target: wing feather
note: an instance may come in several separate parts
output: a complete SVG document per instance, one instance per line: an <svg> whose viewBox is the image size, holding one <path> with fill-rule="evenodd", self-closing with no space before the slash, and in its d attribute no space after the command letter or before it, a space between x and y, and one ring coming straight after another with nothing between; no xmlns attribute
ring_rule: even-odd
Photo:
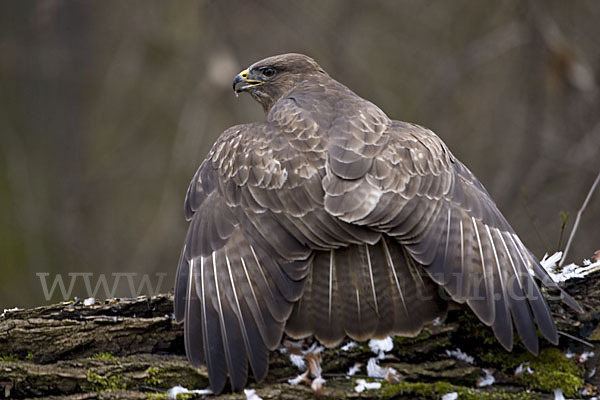
<svg viewBox="0 0 600 400"><path fill-rule="evenodd" d="M352 153L337 151L331 156L342 162L352 163L376 153L370 168L362 175L348 180L346 170L332 163L323 181L325 192L325 210L347 222L376 229L395 238L408 252L411 258L423 266L433 281L443 286L455 301L468 304L481 321L490 326L501 344L509 350L513 345L513 330L515 326L523 343L531 352L536 353L539 347L535 325L549 341L557 342L556 329L548 307L533 277L539 278L546 286L557 288L537 261L522 244L483 186L465 166L453 157L438 137L427 129L414 125L393 121L385 134L389 139L377 154L371 147L368 154L355 145ZM563 300L577 310L577 303L563 292ZM358 200L367 198L366 193L377 193L374 202ZM396 287L394 278L390 282Z"/></svg>
<svg viewBox="0 0 600 400"><path fill-rule="evenodd" d="M523 285L523 279L521 271L517 270L517 266L515 263L501 232L496 227L493 231L497 243L501 244L498 250L503 265L511 266L507 275L507 281L506 286L513 322L517 329L518 334L526 348L534 354L538 353L539 347L536 328L534 322L537 321L541 331L545 331L542 325L542 321L540 321L531 314L530 305L535 299L528 295Z"/></svg>
<svg viewBox="0 0 600 400"><path fill-rule="evenodd" d="M292 311L293 303L301 296L310 261L311 252L300 242L285 224L272 217L272 213L259 200L272 200L267 206L275 208L283 205L271 197L260 198L261 190L252 193L247 186L239 186L235 182L252 182L256 185L280 185L283 180L281 170L258 160L256 154L252 156L256 166L267 165L263 168L234 168L234 164L224 159L238 158L239 134L246 128L236 127L224 134L223 140L217 142L191 182L186 198L185 209L186 215L191 221L179 264L175 288L175 318L185 321L184 332L186 352L193 365L207 364L212 389L216 392L222 391L229 375L232 388L237 391L245 386L250 365L257 380L265 378L268 366L268 350L279 346L285 323Z"/></svg>
<svg viewBox="0 0 600 400"><path fill-rule="evenodd" d="M187 355L189 360L192 365L197 367L204 363L204 353L203 340L198 340L194 337L197 332L203 332L201 304L199 296L195 295L196 291L194 279L188 279L186 282L185 296L178 297L183 300L184 308L184 316L186 322L184 326L184 342ZM193 276L194 264L193 259L188 265L182 267L189 270L188 276Z"/></svg>
<svg viewBox="0 0 600 400"><path fill-rule="evenodd" d="M212 260L215 294L212 299L218 315L225 358L232 386L235 390L239 390L245 386L247 378L248 370L247 341L243 339L246 332L242 332L242 325L231 307L229 298L234 292L233 287L229 285L229 281L226 276L222 278L222 271L217 271L216 252L212 252ZM231 266L226 251L221 255L225 257L225 263L227 275L231 274L230 270ZM222 261L219 266L222 267Z"/></svg>
<svg viewBox="0 0 600 400"><path fill-rule="evenodd" d="M267 349L263 341L259 340L261 336L255 319L252 318L252 313L244 302L244 298L240 299L238 293L241 289L236 283L234 268L239 271L240 266L231 261L229 256L226 250L225 255L228 269L229 281L233 298L233 310L240 326L240 331L248 356L248 360L255 376L259 380L263 379L267 372L266 367L268 363L268 357L264 357L267 353ZM242 385L241 378L238 373L237 386ZM256 303L256 296L252 296L250 301L254 300ZM244 360L238 362L244 363Z"/></svg>
<svg viewBox="0 0 600 400"><path fill-rule="evenodd" d="M223 356L224 352L221 328L219 321L219 316L213 305L212 298L214 298L214 294L211 287L211 279L212 267L205 265L213 259L212 257L204 258L203 256L200 260L200 267L199 271L194 271L193 279L195 280L196 290L196 294L201 303L201 318L203 347L205 351L205 359L212 389L217 392L222 391L226 383L227 375L227 365ZM190 340L198 340L191 337Z"/></svg>

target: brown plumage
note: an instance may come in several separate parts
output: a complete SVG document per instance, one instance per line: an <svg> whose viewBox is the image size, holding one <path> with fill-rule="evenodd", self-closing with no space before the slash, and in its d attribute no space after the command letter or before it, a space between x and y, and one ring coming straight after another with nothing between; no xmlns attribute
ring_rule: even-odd
<svg viewBox="0 0 600 400"><path fill-rule="evenodd" d="M359 341L391 334L416 335L423 325L444 314L447 306L437 291L441 286L455 302L467 303L481 321L492 328L499 342L509 351L513 346L513 325L527 348L535 354L538 350L537 328L552 344L558 341L556 326L534 277L552 287L556 286L533 255L527 250L474 175L453 155L433 132L420 126L390 119L377 107L334 80L311 58L295 53L262 59L234 78L235 91L247 91L265 108L265 121L231 127L221 135L191 181L185 201L185 215L191 222L180 259L175 286L175 317L185 321L186 354L193 365L207 364L212 391L221 392L229 375L233 391L245 387L249 366L257 380L265 378L268 368L268 351L278 347L283 333L299 338L313 335L328 347L339 343L347 336ZM577 310L578 304L563 292L564 300Z"/></svg>

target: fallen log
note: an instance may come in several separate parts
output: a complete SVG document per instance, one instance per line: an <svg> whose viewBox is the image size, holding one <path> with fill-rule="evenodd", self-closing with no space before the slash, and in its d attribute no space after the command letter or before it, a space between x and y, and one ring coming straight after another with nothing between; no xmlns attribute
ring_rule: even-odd
<svg viewBox="0 0 600 400"><path fill-rule="evenodd" d="M509 354L498 345L490 329L484 326L464 307L457 306L450 310L446 320L427 327L415 338L394 337L394 348L378 360L366 344L307 352L311 340L297 342L285 341L281 351L271 353L270 371L266 380L258 384L252 381L248 385L262 399L310 399L316 397L342 399L358 398L439 399L445 394L456 393L457 399L553 399L555 389L560 389L568 398L590 398L596 394L600 380L595 372L600 362L595 346L600 342L600 272L567 281L564 286L584 307L585 313L575 314L550 295L550 304L562 334L558 348L545 341L537 358L518 345ZM208 388L208 378L204 368L193 369L184 356L183 327L172 320L172 295L160 295L150 298L111 300L101 304L85 305L79 302L67 302L24 310L7 310L0 317L0 398L113 399L168 398L167 389L181 385L190 390ZM292 385L287 382L302 374L290 360L290 353L308 359L309 354L322 369L323 383L317 385L309 374L299 378L300 384ZM366 368L370 363L390 373L385 379L369 378ZM360 392L359 379L380 383L380 387ZM228 393L215 397L219 399L247 399L244 393ZM184 398L202 398L208 395L187 393ZM356 365L359 371L350 377L347 371Z"/></svg>

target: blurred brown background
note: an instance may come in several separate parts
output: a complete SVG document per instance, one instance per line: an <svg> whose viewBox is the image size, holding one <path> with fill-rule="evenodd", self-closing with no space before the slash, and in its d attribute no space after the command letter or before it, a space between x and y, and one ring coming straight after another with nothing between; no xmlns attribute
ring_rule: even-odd
<svg viewBox="0 0 600 400"><path fill-rule="evenodd" d="M155 287L160 273L165 275L160 291L170 290L186 227L182 207L187 184L217 136L230 125L263 119L261 108L246 95L236 99L230 87L234 74L264 56L293 51L310 54L332 75L378 105L392 117L431 127L479 177L522 238L537 256L558 249L562 211L570 214L563 247L577 212L600 168L600 4L596 0L502 1L454 0L353 1L339 0L317 1L42 1L1 1L0 8L0 307L31 306L63 299L58 290L49 298L43 294L39 273L46 273L49 287L58 273L68 289L73 274L88 274L93 290L103 273L112 288L117 273L133 274L138 287L145 273ZM600 193L596 193L586 212L568 261L580 262L600 247ZM74 283L70 296L87 297L83 279ZM130 296L127 284L119 286L116 296Z"/></svg>

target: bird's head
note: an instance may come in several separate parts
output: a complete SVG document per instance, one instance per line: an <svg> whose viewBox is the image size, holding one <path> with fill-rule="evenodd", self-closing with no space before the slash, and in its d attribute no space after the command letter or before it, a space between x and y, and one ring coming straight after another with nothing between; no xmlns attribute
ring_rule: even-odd
<svg viewBox="0 0 600 400"><path fill-rule="evenodd" d="M253 64L249 67L238 74L234 79L233 84L233 88L236 93L247 92L257 101L262 105L265 112L268 112L274 103L296 86L300 82L306 80L309 76L320 75L327 75L325 71L311 58L301 54L290 53L266 58Z"/></svg>

